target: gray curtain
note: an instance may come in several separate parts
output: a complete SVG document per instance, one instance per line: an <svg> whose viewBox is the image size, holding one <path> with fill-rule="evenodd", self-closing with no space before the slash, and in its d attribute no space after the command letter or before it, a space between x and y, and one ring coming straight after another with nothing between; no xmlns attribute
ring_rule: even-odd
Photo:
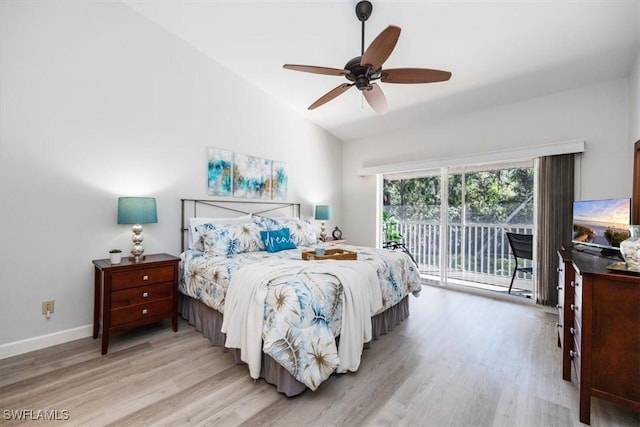
<svg viewBox="0 0 640 427"><path fill-rule="evenodd" d="M558 249L571 242L572 232L572 211L574 196L574 153L539 158L538 191L537 244L535 248L538 262L537 271L538 280L536 284L537 304L554 306L558 303L556 285L557 285Z"/></svg>

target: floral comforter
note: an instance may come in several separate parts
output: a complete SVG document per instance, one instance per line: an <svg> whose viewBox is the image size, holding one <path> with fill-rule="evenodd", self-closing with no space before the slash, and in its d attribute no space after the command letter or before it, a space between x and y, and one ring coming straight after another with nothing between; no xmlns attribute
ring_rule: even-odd
<svg viewBox="0 0 640 427"><path fill-rule="evenodd" d="M314 390L339 366L338 351L335 340L340 333L343 311L343 286L336 274L332 273L328 262L326 273L287 275L270 280L264 305L263 340L263 351L288 370L294 378ZM301 251L313 249L308 247L299 248L272 253L261 251L237 254L232 257L212 256L202 252L190 250L181 254L180 292L198 300L224 314L227 290L235 271L274 259L298 260L301 264L316 263L321 265L323 261L301 261ZM419 275L416 267L409 256L401 252L381 249L341 245L339 247L358 252L358 260L368 262L377 273L382 297L381 312L396 304L412 292L416 297L420 292Z"/></svg>

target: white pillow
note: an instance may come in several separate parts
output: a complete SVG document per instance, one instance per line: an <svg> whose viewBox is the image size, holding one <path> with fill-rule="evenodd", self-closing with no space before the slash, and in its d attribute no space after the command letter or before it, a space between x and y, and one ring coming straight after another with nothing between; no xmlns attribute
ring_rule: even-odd
<svg viewBox="0 0 640 427"><path fill-rule="evenodd" d="M189 219L188 244L188 249L193 249L193 244L198 241L199 235L197 227L204 224L211 224L219 226L241 224L251 222L252 215L249 214L244 216L229 218L194 217Z"/></svg>

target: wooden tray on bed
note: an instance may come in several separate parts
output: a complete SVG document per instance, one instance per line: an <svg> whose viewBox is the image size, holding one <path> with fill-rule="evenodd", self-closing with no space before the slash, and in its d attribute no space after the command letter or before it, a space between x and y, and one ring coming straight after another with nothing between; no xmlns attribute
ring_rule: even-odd
<svg viewBox="0 0 640 427"><path fill-rule="evenodd" d="M325 255L319 256L315 254L315 251L302 251L302 260L325 260L329 259L340 260L357 260L357 252L351 251L344 249L338 248L333 249L325 249Z"/></svg>

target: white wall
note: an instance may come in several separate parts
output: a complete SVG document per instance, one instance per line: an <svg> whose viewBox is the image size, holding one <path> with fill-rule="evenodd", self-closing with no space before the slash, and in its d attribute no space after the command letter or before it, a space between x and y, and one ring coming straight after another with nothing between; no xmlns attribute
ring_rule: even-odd
<svg viewBox="0 0 640 427"><path fill-rule="evenodd" d="M584 199L631 196L632 161L629 148L629 79L621 79L582 89L564 92L434 122L392 133L345 143L343 148L344 210L346 214L344 231L355 244L375 245L376 209L376 182L374 176L358 177L358 169L366 166L445 158L575 140L586 140L586 149L581 162L582 177L576 183L576 197Z"/></svg>
<svg viewBox="0 0 640 427"><path fill-rule="evenodd" d="M110 247L130 248L130 226L116 225L117 196L146 195L157 197L159 223L145 226L145 253L180 253L180 197L207 198L206 147L217 147L288 162L290 201L302 202L303 215L311 215L314 202L334 205L335 223L341 223L341 167L342 143L272 100L266 95L124 5L113 2L1 2L1 162L0 355L46 343L52 343L89 334L93 307L93 278L92 259L105 258ZM48 321L40 312L42 300L55 299L55 314Z"/></svg>

